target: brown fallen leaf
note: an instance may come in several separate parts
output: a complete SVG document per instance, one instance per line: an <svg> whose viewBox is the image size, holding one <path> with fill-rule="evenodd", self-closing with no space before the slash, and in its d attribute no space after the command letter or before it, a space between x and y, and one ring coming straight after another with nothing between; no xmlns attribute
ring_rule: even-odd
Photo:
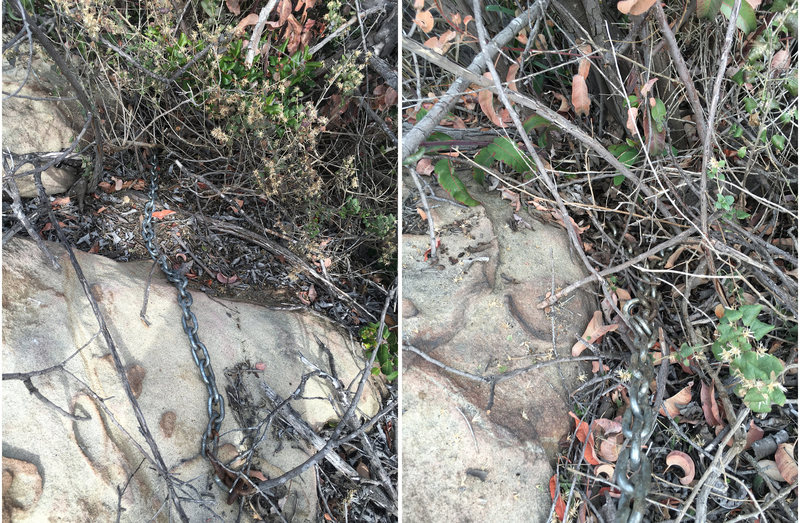
<svg viewBox="0 0 800 523"><path fill-rule="evenodd" d="M622 0L617 3L617 8L621 13L635 16L643 14L653 6L656 0Z"/></svg>
<svg viewBox="0 0 800 523"><path fill-rule="evenodd" d="M414 21L421 30L426 33L430 32L434 26L434 20L430 10L426 10L417 12Z"/></svg>
<svg viewBox="0 0 800 523"><path fill-rule="evenodd" d="M794 444L784 443L779 445L778 449L775 454L775 462L783 480L789 484L793 484L797 481L798 475L798 465L796 460L794 457Z"/></svg>
<svg viewBox="0 0 800 523"><path fill-rule="evenodd" d="M619 326L618 324L604 325L602 312L598 310L594 312L593 316L586 328L586 329L581 339L591 344L596 343L605 334L616 330ZM578 341L573 345L571 353L573 357L578 356L588 347L583 341Z"/></svg>
<svg viewBox="0 0 800 523"><path fill-rule="evenodd" d="M669 453L666 458L667 467L676 466L682 469L684 473L683 477L681 477L680 482L683 485L689 485L694 480L695 472L695 464L689 455L683 452L675 450Z"/></svg>
<svg viewBox="0 0 800 523"><path fill-rule="evenodd" d="M704 414L705 420L708 425L713 427L717 426L721 427L725 424L720 415L719 406L714 396L714 383L706 384L705 381L701 381L701 389L700 393L701 405Z"/></svg>
<svg viewBox="0 0 800 523"><path fill-rule="evenodd" d="M427 220L427 214L423 209L418 207L417 210L416 208L418 214L421 218L423 220Z"/></svg>
<svg viewBox="0 0 800 523"><path fill-rule="evenodd" d="M416 170L418 174L427 176L432 174L434 171L434 166L430 158L423 158L418 161L416 166Z"/></svg>
<svg viewBox="0 0 800 523"><path fill-rule="evenodd" d="M590 71L591 63L590 59L585 56L591 54L591 46L587 44L578 47L579 50L584 57L579 61L578 74L587 80Z"/></svg>
<svg viewBox="0 0 800 523"><path fill-rule="evenodd" d="M479 104L484 114L491 120L493 124L499 127L505 127L505 125L501 118L497 114L494 107L494 95L489 89L483 89L479 91L478 98ZM482 75L487 78L491 79L491 73L487 72Z"/></svg>
<svg viewBox="0 0 800 523"><path fill-rule="evenodd" d="M585 79L584 77L578 74L573 76L572 83L572 102L576 115L581 116L585 116L589 114L591 102L589 98L588 90Z"/></svg>
<svg viewBox="0 0 800 523"><path fill-rule="evenodd" d="M638 107L629 107L627 113L627 118L626 127L632 135L636 135L637 131L637 127L636 122L638 115Z"/></svg>
<svg viewBox="0 0 800 523"><path fill-rule="evenodd" d="M158 219L163 219L163 218L172 214L176 214L174 210L165 209L160 211L156 211L152 213L153 218Z"/></svg>
<svg viewBox="0 0 800 523"><path fill-rule="evenodd" d="M253 25L257 24L258 20L258 14L254 13L251 13L248 15L239 22L234 30L234 35L244 33L246 28Z"/></svg>
<svg viewBox="0 0 800 523"><path fill-rule="evenodd" d="M514 207L515 213L519 211L521 207L520 198L519 194L512 191L504 187L501 191L501 195L502 199L506 199L510 201L512 206Z"/></svg>
<svg viewBox="0 0 800 523"><path fill-rule="evenodd" d="M226 0L226 5L229 11L234 15L239 15L241 11L238 0Z"/></svg>
<svg viewBox="0 0 800 523"><path fill-rule="evenodd" d="M659 414L674 418L680 415L680 409L684 407L691 402L693 381L690 381L689 384L674 395L664 400L664 405L659 410Z"/></svg>

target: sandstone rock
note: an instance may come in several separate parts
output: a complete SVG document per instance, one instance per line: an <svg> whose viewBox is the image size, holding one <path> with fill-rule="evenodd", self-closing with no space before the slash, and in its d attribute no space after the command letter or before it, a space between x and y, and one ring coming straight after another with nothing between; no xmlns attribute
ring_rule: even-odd
<svg viewBox="0 0 800 523"><path fill-rule="evenodd" d="M565 230L540 223L529 215L519 215L532 229L516 219L510 203L470 182L469 191L483 206L466 209L442 203L432 211L441 240L439 259L434 263L422 260L429 243L428 235L404 235L403 259L404 341L451 367L478 375L498 374L556 357L569 357L571 347L584 330L594 306L588 295L580 293L549 317L535 306L554 285L558 288L585 276L578 260L571 257ZM497 385L493 407L487 412L490 386L450 374L412 354L404 351L403 368L403 513L414 521L451 521L538 521L546 519L550 506L548 483L559 442L571 429L569 392L574 388L582 368L574 364L543 367ZM467 468L486 471L485 482L465 472Z"/></svg>
<svg viewBox="0 0 800 523"><path fill-rule="evenodd" d="M26 52L11 64L5 54L3 60L2 89L4 93L15 93L19 96L3 97L2 114L3 119L2 134L3 147L16 154L59 152L67 148L78 135L84 124L82 107L74 97L74 91L54 64L34 56L29 71ZM78 177L74 169L50 167L41 177L47 194L55 194L67 191ZM21 197L33 197L37 195L32 176L16 178ZM64 96L65 100L42 99ZM29 166L22 169L29 170Z"/></svg>
<svg viewBox="0 0 800 523"><path fill-rule="evenodd" d="M10 506L16 521L44 521L56 513L61 521L107 521L116 518L119 488L123 521L168 520L164 484L138 448L149 450L141 434L109 353L92 312L62 247L48 243L64 268L59 274L46 267L34 243L16 238L6 245L3 255L3 372L26 372L54 366L84 346L65 366L73 375L58 371L31 379L42 395L64 410L89 420L69 420L30 395L21 381L5 381L3 395L3 440L4 476L8 459L34 463L42 479L41 495L23 499L14 493L18 476L12 476ZM146 316L149 328L140 317L145 286L151 266L149 262L123 264L75 251L121 355L126 372L149 427L172 474L185 483L179 494L205 502L182 504L193 522L219 515L226 521L235 519L239 504L226 505L226 494L211 482L211 465L199 456L200 439L207 422L207 395L182 328L174 289L157 271L150 287ZM199 336L207 346L219 389L226 401L227 414L222 427L220 458L246 450L254 433L242 429L262 421L270 411L262 390L265 382L285 399L296 389L303 374L313 371L300 357L329 373L328 357L317 338L331 351L340 378L348 386L363 365L360 348L324 318L305 312L271 309L245 303L215 300L195 291L193 309L199 322ZM275 420L269 426L261 425L254 466L267 477L274 477L304 462L315 450L300 441L284 441L288 432L278 434ZM290 403L315 430L339 417L326 398L336 394L328 382L316 376L308 381L303 398ZM313 468L291 482L281 504L294 521L316 521L316 481ZM359 409L367 417L378 411L379 398L374 388L367 387Z"/></svg>

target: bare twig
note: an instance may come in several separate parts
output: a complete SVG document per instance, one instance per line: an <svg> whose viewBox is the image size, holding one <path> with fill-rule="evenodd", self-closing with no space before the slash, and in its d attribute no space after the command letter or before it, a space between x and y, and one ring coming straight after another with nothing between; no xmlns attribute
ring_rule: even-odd
<svg viewBox="0 0 800 523"><path fill-rule="evenodd" d="M408 170L414 182L420 196L420 200L427 218L429 236L430 238L430 259L436 259L438 255L437 251L435 226L428 202L422 185L415 167L411 165Z"/></svg>
<svg viewBox="0 0 800 523"><path fill-rule="evenodd" d="M279 0L269 0L266 6L259 12L258 20L253 29L247 51L245 61L245 67L251 68L255 57L257 47L259 46L263 29L272 11L275 7L278 1Z"/></svg>

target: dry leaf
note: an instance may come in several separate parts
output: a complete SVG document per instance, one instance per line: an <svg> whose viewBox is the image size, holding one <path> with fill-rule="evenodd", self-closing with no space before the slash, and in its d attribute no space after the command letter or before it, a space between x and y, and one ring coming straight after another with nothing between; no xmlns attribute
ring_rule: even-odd
<svg viewBox="0 0 800 523"><path fill-rule="evenodd" d="M680 415L680 408L684 407L691 402L692 396L691 390L694 382L690 380L689 384L674 395L664 400L664 405L659 410L659 414L674 418Z"/></svg>
<svg viewBox="0 0 800 523"><path fill-rule="evenodd" d="M591 46L587 44L588 45L579 46L578 49L583 56L584 56L579 62L578 74L581 75L584 79L588 79L591 63L590 59L586 57L592 52Z"/></svg>
<svg viewBox="0 0 800 523"><path fill-rule="evenodd" d="M591 102L589 98L588 89L584 77L580 75L574 75L572 81L572 102L576 115L581 116L585 116L589 114Z"/></svg>
<svg viewBox="0 0 800 523"><path fill-rule="evenodd" d="M430 158L423 158L418 161L416 166L416 170L418 174L427 176L434 172L434 166Z"/></svg>
<svg viewBox="0 0 800 523"><path fill-rule="evenodd" d="M413 2L413 6L415 10L420 11L424 6L424 0L414 0Z"/></svg>
<svg viewBox="0 0 800 523"><path fill-rule="evenodd" d="M251 13L244 18L239 22L234 30L234 35L238 34L243 33L246 28L250 26L255 25L258 21L258 14L254 13Z"/></svg>
<svg viewBox="0 0 800 523"><path fill-rule="evenodd" d="M434 26L434 20L432 15L429 10L417 12L414 21L421 30L426 33L430 32Z"/></svg>
<svg viewBox="0 0 800 523"><path fill-rule="evenodd" d="M158 219L162 219L167 216L172 214L176 214L174 210L165 209L165 210L160 211L156 211L152 213L153 218Z"/></svg>
<svg viewBox="0 0 800 523"><path fill-rule="evenodd" d="M637 127L636 122L638 115L638 107L630 107L627 112L628 114L627 118L626 127L634 137L637 133Z"/></svg>
<svg viewBox="0 0 800 523"><path fill-rule="evenodd" d="M504 123L495 111L493 103L494 99L494 95L489 89L483 89L479 92L478 97L479 105L486 116L491 120L493 124L499 127L505 127ZM491 73L487 72L482 76L491 79Z"/></svg>
<svg viewBox="0 0 800 523"><path fill-rule="evenodd" d="M226 284L230 284L234 283L238 281L238 277L235 275L228 277L223 274L224 273L218 272L216 276L216 279L221 283Z"/></svg>
<svg viewBox="0 0 800 523"><path fill-rule="evenodd" d="M241 11L238 0L226 0L226 5L228 9L231 13L235 15L239 15Z"/></svg>
<svg viewBox="0 0 800 523"><path fill-rule="evenodd" d="M657 81L657 78L652 78L644 84L641 88L640 92L643 97L649 92Z"/></svg>
<svg viewBox="0 0 800 523"><path fill-rule="evenodd" d="M520 63L516 62L509 66L508 72L506 77L506 81L508 84L508 88L516 92L518 92L515 79L516 75L520 68L519 64Z"/></svg>
<svg viewBox="0 0 800 523"><path fill-rule="evenodd" d="M653 6L656 0L622 0L617 3L617 7L620 12L624 14L634 15L634 16L643 14Z"/></svg>
<svg viewBox="0 0 800 523"><path fill-rule="evenodd" d="M283 26L289 18L291 16L293 7L291 1L292 0L281 0L278 6L277 11L279 16L278 19L278 25Z"/></svg>
<svg viewBox="0 0 800 523"><path fill-rule="evenodd" d="M314 284L311 284L308 291L308 295L309 301L313 303L317 298L317 292L315 288Z"/></svg>
<svg viewBox="0 0 800 523"><path fill-rule="evenodd" d="M771 63L772 70L776 72L781 72L789 69L791 62L791 56L789 52L783 49L781 49L774 54Z"/></svg>
<svg viewBox="0 0 800 523"><path fill-rule="evenodd" d="M695 466L690 456L683 452L675 450L675 451L670 452L666 458L667 467L676 466L680 468L684 471L684 475L680 480L681 485L689 485L694 480L695 472Z"/></svg>
<svg viewBox="0 0 800 523"><path fill-rule="evenodd" d="M615 331L619 326L618 324L604 325L603 321L602 312L598 310L594 312L593 316L586 328L584 334L580 338L588 343L593 344L597 342L603 335L609 332ZM571 353L573 357L578 356L587 348L587 345L582 342L584 341L578 341L573 345Z"/></svg>
<svg viewBox="0 0 800 523"><path fill-rule="evenodd" d="M779 482L784 481L782 476L780 470L775 461L766 459L758 461L758 464L766 476L774 481Z"/></svg>
<svg viewBox="0 0 800 523"><path fill-rule="evenodd" d="M519 194L512 191L504 187L501 191L501 195L502 199L506 199L510 201L512 206L514 207L515 213L519 211L521 207L520 198Z"/></svg>
<svg viewBox="0 0 800 523"><path fill-rule="evenodd" d="M384 96L384 102L387 107L393 107L396 103L398 99L398 93L393 87L388 87Z"/></svg>
<svg viewBox="0 0 800 523"><path fill-rule="evenodd" d="M551 92L554 98L560 101L560 105L556 112L563 113L569 111L569 103L567 99L563 94L556 92Z"/></svg>
<svg viewBox="0 0 800 523"><path fill-rule="evenodd" d="M783 480L789 484L793 484L797 481L798 473L798 465L793 455L793 444L785 443L779 445L778 449L775 454L775 462Z"/></svg>
<svg viewBox="0 0 800 523"><path fill-rule="evenodd" d="M701 384L700 399L706 423L710 426L724 426L724 422L721 418L718 405L714 397L714 386L712 382L709 386L703 381Z"/></svg>
<svg viewBox="0 0 800 523"><path fill-rule="evenodd" d="M419 208L416 208L418 214L421 218L423 220L427 220L427 214L423 209L418 207Z"/></svg>

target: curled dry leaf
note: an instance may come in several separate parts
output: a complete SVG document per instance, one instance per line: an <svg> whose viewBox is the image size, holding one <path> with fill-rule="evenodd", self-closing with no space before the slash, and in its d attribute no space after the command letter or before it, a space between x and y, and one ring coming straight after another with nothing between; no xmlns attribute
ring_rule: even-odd
<svg viewBox="0 0 800 523"><path fill-rule="evenodd" d="M798 465L793 453L794 444L784 443L778 446L778 449L775 454L775 462L783 480L789 484L793 484L797 481L798 475Z"/></svg>
<svg viewBox="0 0 800 523"><path fill-rule="evenodd" d="M566 504L564 501L558 488L557 475L553 475L550 480L549 485L550 492L552 501L554 500L555 509L555 513L559 521L564 521L565 514L566 510Z"/></svg>
<svg viewBox="0 0 800 523"><path fill-rule="evenodd" d="M747 433L746 438L746 443L745 450L749 449L755 441L758 441L762 439L764 435L764 431L759 427L751 419L750 427Z"/></svg>
<svg viewBox="0 0 800 523"><path fill-rule="evenodd" d="M520 68L518 61L509 66L508 72L506 77L506 81L508 84L509 89L514 90L512 91L518 92L516 84L516 75Z"/></svg>
<svg viewBox="0 0 800 523"><path fill-rule="evenodd" d="M584 76L578 75L574 75L572 81L572 102L576 115L581 116L585 116L589 114L591 102L589 98L588 90Z"/></svg>
<svg viewBox="0 0 800 523"><path fill-rule="evenodd" d="M247 27L252 26L257 24L258 20L258 14L254 13L251 13L244 18L239 22L234 30L234 34L239 34L244 32Z"/></svg>
<svg viewBox="0 0 800 523"><path fill-rule="evenodd" d="M621 13L635 16L640 15L646 12L654 5L656 0L622 0L617 3L617 8Z"/></svg>
<svg viewBox="0 0 800 523"><path fill-rule="evenodd" d="M585 332L582 336L582 340L584 340L588 343L596 343L605 334L616 330L619 326L618 324L604 325L603 320L602 312L598 310L594 312L593 316L586 328ZM573 357L578 356L587 348L587 345L582 342L584 341L578 341L573 345L571 353Z"/></svg>
<svg viewBox="0 0 800 523"><path fill-rule="evenodd" d="M414 0L413 2L413 6L416 11L419 11L423 9L424 5L424 0Z"/></svg>
<svg viewBox="0 0 800 523"><path fill-rule="evenodd" d="M584 443L589 433L589 426L587 422L583 421L579 418L573 412L569 412L569 415L575 420L576 424L576 430L575 435L579 442Z"/></svg>
<svg viewBox="0 0 800 523"><path fill-rule="evenodd" d="M223 274L224 273L218 272L216 276L216 279L221 283L226 284L230 284L234 283L238 281L238 277L235 275L228 277Z"/></svg>
<svg viewBox="0 0 800 523"><path fill-rule="evenodd" d="M152 213L153 218L158 219L162 219L167 216L173 214L175 214L175 211L167 209L159 211L156 211Z"/></svg>
<svg viewBox="0 0 800 523"><path fill-rule="evenodd" d="M693 384L693 380L689 384L674 395L664 400L664 405L659 410L659 414L666 415L671 418L674 418L680 415L680 409L686 406L690 401L691 403L692 395L691 391Z"/></svg>
<svg viewBox="0 0 800 523"><path fill-rule="evenodd" d="M701 404L706 422L710 426L723 426L725 423L721 418L718 405L714 397L714 387L713 383L708 385L702 380L700 394Z"/></svg>
<svg viewBox="0 0 800 523"><path fill-rule="evenodd" d="M308 293L308 297L309 301L313 303L317 298L317 292L313 283L312 283L309 288Z"/></svg>
<svg viewBox="0 0 800 523"><path fill-rule="evenodd" d="M486 116L491 120L493 124L499 127L505 127L505 125L501 118L498 116L494 108L494 95L490 90L483 88L485 89L480 90L478 96L479 105ZM487 72L482 76L491 79L491 73Z"/></svg>
<svg viewBox="0 0 800 523"><path fill-rule="evenodd" d="M600 476L605 476L609 479L613 478L613 475L615 470L615 466L610 463L605 463L595 467L595 475Z"/></svg>
<svg viewBox="0 0 800 523"><path fill-rule="evenodd" d="M426 33L430 32L434 26L434 20L430 10L426 10L417 12L414 21L421 30Z"/></svg>
<svg viewBox="0 0 800 523"><path fill-rule="evenodd" d="M569 111L569 103L567 99L563 94L556 92L551 92L554 98L560 101L560 105L556 112L563 113Z"/></svg>
<svg viewBox="0 0 800 523"><path fill-rule="evenodd" d="M638 116L638 107L630 107L627 112L627 116L626 127L632 135L636 135L637 129L636 121Z"/></svg>
<svg viewBox="0 0 800 523"><path fill-rule="evenodd" d="M422 220L427 220L427 214L423 209L418 207L419 208L416 208L418 214Z"/></svg>
<svg viewBox="0 0 800 523"><path fill-rule="evenodd" d="M520 198L519 194L512 191L504 187L501 191L501 195L502 199L506 199L510 201L512 206L514 207L515 213L519 211L521 207Z"/></svg>
<svg viewBox="0 0 800 523"><path fill-rule="evenodd" d="M683 452L675 450L669 453L666 459L667 467L676 466L680 468L684 471L684 475L680 480L681 485L689 485L694 480L695 472L695 466L690 456Z"/></svg>
<svg viewBox="0 0 800 523"><path fill-rule="evenodd" d="M650 91L655 84L657 80L657 78L652 78L652 79L646 82L641 88L641 95L644 96Z"/></svg>

